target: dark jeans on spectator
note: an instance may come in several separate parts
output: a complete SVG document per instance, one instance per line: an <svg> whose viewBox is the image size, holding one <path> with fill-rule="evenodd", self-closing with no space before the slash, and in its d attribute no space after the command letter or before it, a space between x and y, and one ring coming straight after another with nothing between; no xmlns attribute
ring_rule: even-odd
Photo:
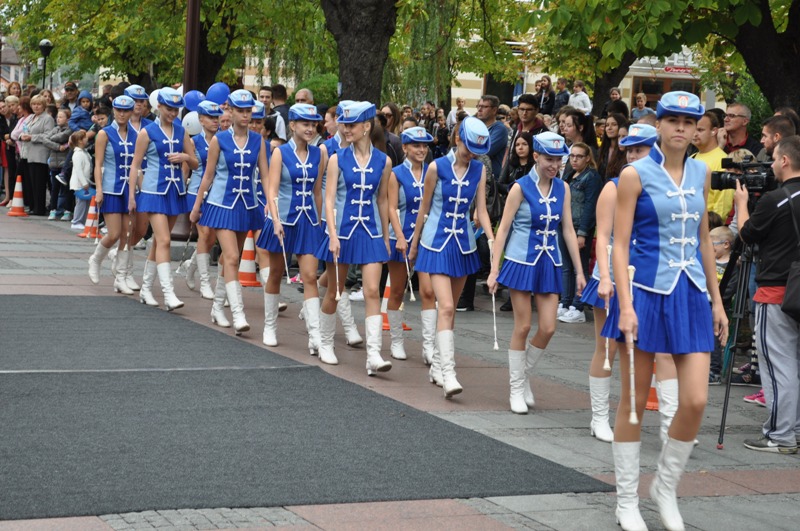
<svg viewBox="0 0 800 531"><path fill-rule="evenodd" d="M563 308L567 309L571 306L575 307L578 311L583 311L584 305L576 294L576 283L575 268L564 240L562 232L559 227L558 234L558 243L562 258L562 281L563 279L561 302ZM588 268L591 252L591 245L588 241L583 249L579 249L580 258L584 274L584 278L588 280Z"/></svg>
<svg viewBox="0 0 800 531"><path fill-rule="evenodd" d="M32 214L38 216L45 216L48 214L47 205L47 192L48 184L50 179L49 168L46 163L32 163L28 162L28 171L32 188L31 200L32 200L31 206Z"/></svg>
<svg viewBox="0 0 800 531"><path fill-rule="evenodd" d="M68 187L61 184L55 177L60 172L61 168L55 169L50 167L51 196L50 197L49 210L51 211L55 210L57 215L62 215L67 209L68 203L67 196L72 195Z"/></svg>

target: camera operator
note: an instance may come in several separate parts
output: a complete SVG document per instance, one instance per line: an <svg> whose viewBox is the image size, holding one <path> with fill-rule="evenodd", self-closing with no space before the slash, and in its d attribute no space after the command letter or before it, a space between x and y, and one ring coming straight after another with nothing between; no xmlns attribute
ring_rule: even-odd
<svg viewBox="0 0 800 531"><path fill-rule="evenodd" d="M770 418L764 423L761 438L745 441L745 447L752 450L788 454L797 454L797 439L800 434L795 431L800 425L798 402L800 398L800 323L783 312L780 307L785 293L788 274L793 261L800 260L790 207L784 190L788 190L794 202L795 211L800 211L800 139L797 135L782 139L774 148L772 168L776 179L783 187L768 192L760 198L751 217L748 210L749 192L738 180L735 195L740 236L745 243L758 244L761 259L756 276L757 289L754 300L757 304L756 315L756 333L763 388Z"/></svg>

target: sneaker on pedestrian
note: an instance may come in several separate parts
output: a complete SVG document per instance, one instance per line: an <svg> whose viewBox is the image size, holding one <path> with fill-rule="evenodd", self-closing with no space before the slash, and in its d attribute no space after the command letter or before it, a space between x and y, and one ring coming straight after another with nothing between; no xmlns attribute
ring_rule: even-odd
<svg viewBox="0 0 800 531"><path fill-rule="evenodd" d="M134 250L143 250L147 248L147 242L148 241L143 238L141 240L134 245Z"/></svg>
<svg viewBox="0 0 800 531"><path fill-rule="evenodd" d="M48 217L48 220L53 221L57 219L57 214L55 210L51 210Z"/></svg>
<svg viewBox="0 0 800 531"><path fill-rule="evenodd" d="M786 454L797 454L797 445L796 441L793 445L785 445L772 440L768 436L762 435L759 439L751 440L745 440L744 445L746 448L757 451Z"/></svg>
<svg viewBox="0 0 800 531"><path fill-rule="evenodd" d="M718 373L710 372L709 375L709 385L714 386L721 385L721 377Z"/></svg>
<svg viewBox="0 0 800 531"><path fill-rule="evenodd" d="M459 303L456 308L457 313L458 312L471 312L475 309L473 305L468 305L465 303Z"/></svg>
<svg viewBox="0 0 800 531"><path fill-rule="evenodd" d="M351 290L349 298L351 302L364 302L364 297L363 290L364 289L360 288L357 290Z"/></svg>
<svg viewBox="0 0 800 531"><path fill-rule="evenodd" d="M61 173L59 173L55 175L56 180L64 186L68 186L68 183L65 176Z"/></svg>
<svg viewBox="0 0 800 531"><path fill-rule="evenodd" d="M751 363L749 362L737 367L732 368L733 373L737 374L741 374L750 372L751 367Z"/></svg>
<svg viewBox="0 0 800 531"><path fill-rule="evenodd" d="M745 396L743 399L745 402L761 406L762 407L766 407L766 403L764 393L762 388L757 393L750 395Z"/></svg>
<svg viewBox="0 0 800 531"><path fill-rule="evenodd" d="M574 307L570 306L568 311L558 318L559 321L566 323L586 323L586 318L585 314L583 310L578 310Z"/></svg>
<svg viewBox="0 0 800 531"><path fill-rule="evenodd" d="M300 275L298 272L298 274L290 279L290 282L294 284L298 283L301 284L302 284L302 280Z"/></svg>
<svg viewBox="0 0 800 531"><path fill-rule="evenodd" d="M731 378L731 385L738 386L744 386L761 387L761 382L760 375L753 373L750 372L734 375Z"/></svg>
<svg viewBox="0 0 800 531"><path fill-rule="evenodd" d="M562 304L560 303L559 303L557 311L557 318L560 317L565 314L568 310L564 308Z"/></svg>
<svg viewBox="0 0 800 531"><path fill-rule="evenodd" d="M67 211L68 212L64 212L63 216L61 217L61 221L71 221L72 219L72 213Z"/></svg>
<svg viewBox="0 0 800 531"><path fill-rule="evenodd" d="M71 227L72 230L82 230L86 227L85 226L83 223L77 222L72 222Z"/></svg>

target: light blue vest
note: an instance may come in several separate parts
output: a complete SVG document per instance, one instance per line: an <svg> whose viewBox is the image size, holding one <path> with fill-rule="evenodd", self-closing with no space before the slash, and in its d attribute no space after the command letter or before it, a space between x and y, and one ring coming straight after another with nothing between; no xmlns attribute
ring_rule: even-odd
<svg viewBox="0 0 800 531"><path fill-rule="evenodd" d="M300 216L305 215L312 225L318 225L319 220L314 197L314 187L319 175L319 167L321 156L321 152L318 146L307 145L308 153L305 161L301 161L296 152L297 146L292 138L288 143L280 146L282 165L278 196L279 213L283 224L294 227Z"/></svg>
<svg viewBox="0 0 800 531"><path fill-rule="evenodd" d="M110 126L104 128L108 140L105 148L102 171L102 186L104 194L117 195L123 195L127 193L127 188L130 172L130 164L133 159L137 134L129 125L127 129L126 139L122 139L119 133L117 122L113 122Z"/></svg>
<svg viewBox="0 0 800 531"><path fill-rule="evenodd" d="M349 239L353 232L359 224L367 231L372 238L378 238L383 236L377 200L377 195L387 158L386 154L372 147L369 161L365 167L361 167L356 159L352 144L349 148L340 149L337 153L339 176L337 182L336 209L337 210L336 223L339 239Z"/></svg>
<svg viewBox="0 0 800 531"><path fill-rule="evenodd" d="M427 170L427 164L423 163L422 174L418 181L411 171L412 165L410 160L406 159L403 163L392 169L398 182L398 206L400 222L405 239L410 240L416 226L416 221L422 200L425 174ZM390 223L389 228L390 240L396 240L397 238L393 228Z"/></svg>
<svg viewBox="0 0 800 531"><path fill-rule="evenodd" d="M420 244L427 249L440 252L454 236L462 254L469 254L476 250L475 234L469 215L469 209L479 187L483 166L478 160L471 160L465 174L458 179L453 168L456 155L452 152L435 160L438 178L434 192L428 217L420 239Z"/></svg>
<svg viewBox="0 0 800 531"><path fill-rule="evenodd" d="M328 159L335 153L341 149L342 139L337 130L334 136L323 142L323 145L326 147ZM323 175L322 187L321 191L322 199L320 216L323 223L326 221L325 195L327 176L327 168L325 168Z"/></svg>
<svg viewBox="0 0 800 531"><path fill-rule="evenodd" d="M256 184L256 194L258 203L263 207L266 207L267 201L267 197L264 188L259 169L257 167L254 173L254 177ZM271 160L272 151L269 144L265 142L265 147L267 155L267 167L269 168Z"/></svg>
<svg viewBox="0 0 800 531"><path fill-rule="evenodd" d="M217 133L216 137L220 147L220 152L216 167L214 179L207 200L211 204L222 208L233 209L240 200L248 210L256 208L257 204L254 174L258 164L258 160L262 139L258 133L248 131L248 137L245 145L240 148L235 142L233 128Z"/></svg>
<svg viewBox="0 0 800 531"><path fill-rule="evenodd" d="M135 128L129 120L128 125L128 129L135 132L138 139L138 135L142 129L155 122L146 118L142 118L140 124L140 128L138 129ZM143 173L147 166L147 158L145 157L141 163L141 169Z"/></svg>
<svg viewBox="0 0 800 531"><path fill-rule="evenodd" d="M643 190L637 201L633 224L636 231L636 242L631 251L630 263L635 266L634 284L642 289L661 294L670 294L678 281L680 274L684 272L700 291L706 292L706 279L702 267L698 241L700 225L705 208L704 187L707 166L703 162L687 157L684 163L683 177L679 188L662 165L664 157L658 146L654 144L649 156L630 164L638 172Z"/></svg>
<svg viewBox="0 0 800 531"><path fill-rule="evenodd" d="M144 128L150 139L146 154L147 166L145 170L141 188L142 193L165 195L170 187L175 187L180 195L185 195L186 191L181 163L172 164L168 161L168 155L183 152L183 142L185 133L183 127L176 123L172 124L172 137L168 138L158 124L152 123Z"/></svg>
<svg viewBox="0 0 800 531"><path fill-rule="evenodd" d="M196 150L195 154L199 164L197 169L192 171L188 185L188 192L192 194L196 195L199 189L205 171L208 155L209 144L205 137L205 133L201 131L201 133L192 137Z"/></svg>
<svg viewBox="0 0 800 531"><path fill-rule="evenodd" d="M599 281L600 279L600 274L598 262L596 260L593 270L591 277ZM619 177L615 177L609 180L614 186L618 186ZM611 281L614 282L613 268L610 265L609 270ZM613 229L611 235L609 239L609 245L613 245ZM635 229L631 236L631 249L633 246ZM611 254L609 254L609 259L611 258Z"/></svg>
<svg viewBox="0 0 800 531"><path fill-rule="evenodd" d="M543 195L538 185L540 179L534 166L528 175L516 181L513 185L519 185L524 198L514 218L505 252L505 259L525 265L535 265L543 256L557 266L562 266L561 252L558 244L557 229L561 224L566 184L559 178L553 178L548 195Z"/></svg>

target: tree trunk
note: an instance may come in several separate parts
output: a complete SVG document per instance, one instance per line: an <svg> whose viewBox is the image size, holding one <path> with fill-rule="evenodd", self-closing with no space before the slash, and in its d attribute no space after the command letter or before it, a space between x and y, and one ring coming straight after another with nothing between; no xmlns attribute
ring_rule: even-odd
<svg viewBox="0 0 800 531"><path fill-rule="evenodd" d="M795 108L800 100L800 19L800 0L794 0L789 12L787 29L782 33L778 33L775 29L768 0L760 0L762 19L760 26L748 24L742 25L734 41L736 47L743 57L750 73L773 109L786 106Z"/></svg>
<svg viewBox="0 0 800 531"><path fill-rule="evenodd" d="M592 113L595 116L600 116L606 103L610 99L609 94L610 89L618 86L627 74L631 66L636 59L636 54L630 51L626 51L619 65L602 76L595 78L594 85L594 91Z"/></svg>
<svg viewBox="0 0 800 531"><path fill-rule="evenodd" d="M208 29L201 26L199 33L198 61L197 80L197 84L196 89L205 93L211 85L218 81L218 75L224 64L227 57L227 53L223 54L210 52L208 48Z"/></svg>
<svg viewBox="0 0 800 531"><path fill-rule="evenodd" d="M320 0L325 15L327 28L337 42L339 62L339 79L342 84L342 99L365 100L380 105L381 87L383 72L388 56L389 41L395 30L397 11L395 0Z"/></svg>
<svg viewBox="0 0 800 531"><path fill-rule="evenodd" d="M155 81L148 72L141 72L137 73L127 73L128 83L139 85L143 87L148 93L158 88Z"/></svg>

